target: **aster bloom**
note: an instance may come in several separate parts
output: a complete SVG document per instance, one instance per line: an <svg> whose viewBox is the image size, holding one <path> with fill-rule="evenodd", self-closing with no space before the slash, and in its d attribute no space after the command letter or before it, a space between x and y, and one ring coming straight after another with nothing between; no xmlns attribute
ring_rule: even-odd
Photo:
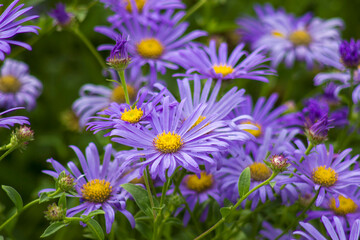
<svg viewBox="0 0 360 240"><path fill-rule="evenodd" d="M8 128L8 129L16 124L22 125L25 124L31 125L30 124L27 117L21 116L16 116L2 117L2 115L6 114L13 111L20 109L24 109L20 107L16 108L12 108L2 112L0 112L0 128Z"/></svg>
<svg viewBox="0 0 360 240"><path fill-rule="evenodd" d="M119 167L119 162L110 162L113 150L111 144L106 145L102 164L100 164L100 159L98 151L94 143L90 143L86 149L86 158L83 154L76 146L70 146L76 154L83 170L83 173L78 169L74 163L70 161L67 165L71 172L70 172L54 159L48 159L47 162L51 163L55 171L45 170L43 172L55 178L58 178L61 172L65 171L71 178L76 179L76 185L74 186L77 194L72 197L80 197L80 205L67 210L67 216L71 217L83 211L82 215L87 215L93 211L101 208L105 213L106 232L110 233L115 216L115 211L119 211L126 216L133 227L135 226L135 221L131 213L126 210L126 201L128 197L128 193L122 189L120 185L129 181L134 176L125 175L126 168ZM56 189L45 189L40 192L54 191Z"/></svg>
<svg viewBox="0 0 360 240"><path fill-rule="evenodd" d="M221 79L223 80L236 79L240 78L258 80L258 81L269 82L265 75L274 75L275 71L265 64L269 59L262 53L262 49L257 49L249 54L243 49L245 45L240 43L234 50L228 59L228 48L226 43L221 43L217 54L216 44L215 40L211 40L209 46L210 47L194 45L178 52L178 54L174 60L180 65L187 70L185 74L176 74L176 76L185 76L193 79L193 73L198 73L200 78L200 79L207 78Z"/></svg>
<svg viewBox="0 0 360 240"><path fill-rule="evenodd" d="M42 91L42 84L38 79L33 76L29 74L29 70L28 65L22 62L10 59L6 59L1 69L0 84L0 108L8 109L14 107L24 107L28 110L31 110L35 107L37 96L38 98Z"/></svg>
<svg viewBox="0 0 360 240"><path fill-rule="evenodd" d="M139 92L138 96L135 101L134 105L123 104L119 104L115 102L111 103L110 106L103 111L96 113L100 116L91 118L101 121L93 121L88 123L88 128L96 133L99 131L108 129L121 128L123 124L133 124L140 127L145 125L149 123L150 114L154 109L158 103L162 100L164 91L159 92L161 93L154 94L145 88L142 88ZM107 136L108 134L104 135Z"/></svg>
<svg viewBox="0 0 360 240"><path fill-rule="evenodd" d="M300 222L299 224L306 230L304 231L296 231L292 234L297 235L299 235L309 240L326 240L330 237L331 239L350 240L358 240L360 235L360 219L356 220L352 227L350 232L344 230L344 229L338 217L334 216L333 219L335 223L335 227L331 224L330 219L323 215L322 220L323 224L327 232L327 236L323 236L318 230L309 223Z"/></svg>
<svg viewBox="0 0 360 240"><path fill-rule="evenodd" d="M74 112L79 118L79 126L84 127L87 122L98 112L103 110L109 107L112 102L125 103L125 94L123 89L121 85L116 83L112 83L112 87L110 88L102 85L86 84L79 90L80 98L75 101L72 106ZM138 72L133 76L125 72L127 81L127 88L130 100L133 101L136 97L138 89L143 81L147 80Z"/></svg>
<svg viewBox="0 0 360 240"><path fill-rule="evenodd" d="M351 170L350 166L357 162L356 161L359 156L359 154L352 158L348 156L352 149L347 149L337 155L334 155L334 149L331 144L328 151L324 144L320 144L315 147L315 151L306 156L303 156L305 160L300 163L300 158L299 156L291 158L292 164L298 170L294 177L284 181L283 183L295 183L299 182L306 183L310 186L312 186L315 191L320 191L315 203L317 207L324 201L325 197L334 197L336 200L339 195L344 195L347 187L360 184L360 171L358 168ZM336 206L340 203L337 201Z"/></svg>
<svg viewBox="0 0 360 240"><path fill-rule="evenodd" d="M259 16L259 22L264 30L264 33L251 44L254 49L261 47L268 51L272 60L272 66L277 66L280 62L284 61L287 67L291 67L296 59L297 60L305 62L308 68L313 68L314 64L336 66L340 65L336 58L338 47L340 40L340 34L339 29L343 27L343 22L339 19L324 20L314 17L310 14L305 14L304 16L297 18L290 14L278 13L273 13L269 12L265 17ZM274 14L273 18L269 17ZM245 29L250 27L245 26Z"/></svg>
<svg viewBox="0 0 360 240"><path fill-rule="evenodd" d="M57 24L61 26L65 26L69 24L71 22L73 15L67 12L64 4L62 3L57 3L56 8L50 11L49 14L56 22Z"/></svg>
<svg viewBox="0 0 360 240"><path fill-rule="evenodd" d="M131 58L128 55L127 45L129 37L125 37L119 34L116 38L116 43L112 50L111 49L110 55L107 59L107 63L115 69L115 70L120 71L124 70L130 62Z"/></svg>
<svg viewBox="0 0 360 240"><path fill-rule="evenodd" d="M321 204L322 210L315 210L308 213L308 219L319 218L323 216L331 217L336 216L338 217L344 229L348 230L348 226L353 226L356 220L360 218L360 208L359 210L360 202L360 193L357 189L357 186L353 186L346 189L345 193L346 197L342 195L339 195L337 201L333 196L332 198L328 198ZM338 200L339 205L335 204Z"/></svg>
<svg viewBox="0 0 360 240"><path fill-rule="evenodd" d="M161 22L157 24L153 24L149 22L145 23L141 23L136 19L129 20L129 19L124 20L124 23L115 27L123 34L129 35L130 39L128 44L129 54L132 59L132 63L128 67L141 67L148 64L150 67L150 78L152 84L157 80L157 71L165 75L166 68L177 69L177 65L173 63L173 55L177 53L178 50L182 48L188 43L194 39L206 35L206 32L197 30L190 33L182 37L188 26L188 23L182 23L176 24L182 17L184 13L180 12L170 18L172 25L165 22ZM96 27L95 31L103 34L113 39L118 35L113 28L105 27ZM114 46L106 44L98 47L98 50L111 50Z"/></svg>
<svg viewBox="0 0 360 240"><path fill-rule="evenodd" d="M251 151L251 153L247 153L243 147L240 148L236 147L230 150L231 158L223 160L223 165L218 174L221 176L220 190L231 201L236 202L239 196L238 189L238 184L239 178L244 169L250 167L251 177L250 189L252 189L270 177L273 171L263 162L267 159L268 151L270 155L279 154L285 154L285 157L288 153L293 151L293 147L290 143L297 131L288 132L284 129L275 142L277 142L273 145L271 140L272 136L272 130L268 128L265 134L264 143ZM248 200L252 201L251 206L252 210L256 208L260 200L264 203L267 199L274 200L275 197L271 186L267 185L256 190L256 191L249 195ZM277 183L279 175L273 179ZM243 206L246 204L243 201Z"/></svg>
<svg viewBox="0 0 360 240"><path fill-rule="evenodd" d="M166 178L165 173L167 172L168 176L172 175L177 167L180 166L191 172L200 173L199 162L206 162L210 165L214 165L215 161L207 155L218 151L227 147L226 143L216 138L217 134L211 132L224 125L217 122L212 122L211 118L205 119L197 125L194 125L204 111L205 106L201 105L195 109L193 113L184 122L180 121L185 100L174 107L170 102L169 97L165 97L163 103L162 111L158 113L154 110L151 114L150 123L150 129L144 128L138 128L130 124L124 124L122 129L116 129L111 131L111 136L115 136L112 141L139 149L127 153L123 151L121 153L125 159L129 162L137 161L141 158L146 160L137 164L141 169L141 173L147 165L152 178L159 176L164 182Z"/></svg>
<svg viewBox="0 0 360 240"><path fill-rule="evenodd" d="M217 201L220 205L221 201L220 193L218 189L219 185L218 184L219 182L215 173L215 168L214 170L209 172L203 171L199 174L194 174L186 175L180 185L179 189L187 202L191 211L193 211L196 205L204 203L206 200L210 199L210 197ZM209 209L207 205L203 211L201 215L201 219L205 220L208 214ZM187 224L190 218L190 214L187 210L184 215L184 219L183 220L184 224ZM182 210L184 208L179 208L178 212Z"/></svg>
<svg viewBox="0 0 360 240"><path fill-rule="evenodd" d="M342 41L339 47L339 50L341 58L341 62L343 63L345 67L352 68L357 68L360 63L360 40L354 41L356 40L352 39L349 42L345 40Z"/></svg>
<svg viewBox="0 0 360 240"><path fill-rule="evenodd" d="M16 5L20 0L15 0L0 14L0 60L5 60L5 54L10 54L11 50L10 45L17 45L22 47L28 50L32 49L30 45L19 41L13 40L11 38L18 34L31 32L37 34L39 27L30 25L26 26L22 26L21 24L37 18L39 17L36 15L28 16L20 20L15 21L19 17L27 12L33 8L29 7L21 9L25 4ZM4 4L0 4L1 8Z"/></svg>

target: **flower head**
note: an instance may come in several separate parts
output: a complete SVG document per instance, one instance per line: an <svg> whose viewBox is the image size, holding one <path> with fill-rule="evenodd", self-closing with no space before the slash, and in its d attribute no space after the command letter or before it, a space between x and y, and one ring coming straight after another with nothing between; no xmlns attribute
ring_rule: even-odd
<svg viewBox="0 0 360 240"><path fill-rule="evenodd" d="M259 81L268 82L268 80L265 76L270 75L274 75L276 72L265 64L269 59L262 52L260 48L248 54L244 49L244 44L239 44L231 54L229 58L227 57L228 51L226 42L221 44L217 52L215 40L211 40L209 47L194 45L178 52L178 56L177 54L173 60L187 70L185 74L175 74L178 76L186 76L193 79L193 73L198 73L200 78L200 79L207 78L221 79L223 80L236 79L240 78L257 80Z"/></svg>
<svg viewBox="0 0 360 240"><path fill-rule="evenodd" d="M29 44L14 40L10 39L20 33L32 32L37 34L39 27L30 25L22 26L21 24L39 17L36 15L31 15L15 22L16 19L27 12L33 8L29 7L21 9L25 4L15 5L21 0L15 0L0 14L0 60L5 60L5 54L10 54L11 50L10 45L17 45L26 48L27 50L31 50L31 46ZM2 4L0 4L0 7L2 7Z"/></svg>
<svg viewBox="0 0 360 240"><path fill-rule="evenodd" d="M83 172L80 171L72 161L68 162L68 166L71 172L66 169L59 163L53 159L46 160L54 167L55 171L44 170L44 173L57 178L64 172L76 181L75 189L77 194L73 196L81 199L80 205L67 210L67 216L71 217L83 211L82 215L87 215L91 212L100 208L105 212L106 232L109 233L115 218L115 211L119 211L125 215L133 226L135 225L135 221L132 215L125 208L128 195L120 185L124 183L129 182L132 178L137 177L136 172L132 172L135 174L123 174L126 172L126 168L119 167L121 164L117 161L110 161L113 150L109 143L106 147L102 164L100 164L100 157L95 144L90 143L86 150L86 158L83 154L76 146L70 146L75 152L80 162ZM52 191L55 189L45 189L41 191Z"/></svg>
<svg viewBox="0 0 360 240"><path fill-rule="evenodd" d="M340 57L341 55L341 60L344 65L349 68L357 68L360 63L360 40L357 40L351 39L349 42L345 40L342 41L339 47Z"/></svg>
<svg viewBox="0 0 360 240"><path fill-rule="evenodd" d="M71 22L73 15L67 12L66 13L65 5L62 3L57 3L56 8L51 10L49 13L50 16L54 19L55 19L56 23L61 26L65 26L67 25Z"/></svg>
<svg viewBox="0 0 360 240"><path fill-rule="evenodd" d="M42 85L40 81L29 73L28 67L25 63L10 59L6 59L1 69L0 82L0 108L24 107L28 110L33 109L36 105L36 101L37 97L41 94L42 90Z"/></svg>

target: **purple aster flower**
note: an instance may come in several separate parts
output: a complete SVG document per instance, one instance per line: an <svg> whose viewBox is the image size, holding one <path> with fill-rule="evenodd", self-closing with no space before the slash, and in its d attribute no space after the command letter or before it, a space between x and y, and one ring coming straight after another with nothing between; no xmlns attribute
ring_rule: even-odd
<svg viewBox="0 0 360 240"><path fill-rule="evenodd" d="M275 240L278 235L282 234L283 230L282 229L274 228L269 222L265 221L263 221L262 226L262 230L259 232L261 237L260 239L273 240ZM291 239L291 234L290 232L280 238L278 239L280 240L286 240Z"/></svg>
<svg viewBox="0 0 360 240"><path fill-rule="evenodd" d="M354 39L351 39L349 42L345 40L342 41L339 47L340 57L341 55L341 60L344 65L349 68L357 68L360 62L360 40L355 41Z"/></svg>
<svg viewBox="0 0 360 240"><path fill-rule="evenodd" d="M96 113L100 116L91 118L96 119L101 121L94 121L87 124L89 126L88 128L96 133L99 131L108 129L121 128L123 124L133 124L139 127L144 126L148 124L151 113L158 103L162 100L164 90L156 94L151 93L148 89L144 88L139 90L139 93L134 105L123 104L119 104L115 102L112 102L109 107L103 111ZM107 136L108 134L104 135Z"/></svg>
<svg viewBox="0 0 360 240"><path fill-rule="evenodd" d="M356 220L352 227L350 232L348 231L344 231L344 229L338 217L334 216L333 219L335 223L335 227L331 224L330 220L325 216L321 217L324 226L327 232L327 236L323 236L318 230L309 223L300 222L299 224L306 230L304 231L296 231L292 233L295 235L299 235L309 240L325 240L329 239L330 236L331 239L350 240L358 240L360 235L360 219Z"/></svg>
<svg viewBox="0 0 360 240"><path fill-rule="evenodd" d="M112 141L139 149L131 151L127 153L123 151L121 154L126 154L125 159L130 162L142 158L146 160L138 163L142 171L148 165L150 173L154 179L157 175L165 182L165 171L170 177L177 167L181 166L191 172L200 173L199 163L206 162L210 165L216 164L214 160L207 155L218 151L227 147L229 145L216 137L223 134L213 132L215 129L223 127L222 123L212 121L212 118L206 118L195 126L196 122L203 113L206 106L202 105L196 108L192 114L184 121L180 121L182 116L183 109L186 99L177 105L170 104L169 97L165 97L163 103L163 107L161 112L152 111L150 122L150 129L144 128L138 128L130 124L124 124L124 129L116 129L111 132L111 136L119 136L112 139Z"/></svg>
<svg viewBox="0 0 360 240"><path fill-rule="evenodd" d="M193 211L196 205L204 203L207 200L211 198L215 199L220 205L221 199L220 193L218 189L219 185L219 182L216 175L214 171L210 171L209 173L202 171L199 175L195 174L186 175L180 185L179 189L187 202L191 211ZM209 208L210 207L206 206L201 215L201 220L205 220L207 217ZM183 221L186 226L190 218L190 214L187 210L184 215ZM176 211L178 213L185 208L180 208Z"/></svg>
<svg viewBox="0 0 360 240"><path fill-rule="evenodd" d="M0 112L0 128L10 128L10 126L14 126L16 124L22 125L25 124L31 125L30 124L27 117L21 116L16 116L2 117L2 115L6 114L13 111L20 109L24 109L20 107L17 108L12 108L2 112Z"/></svg>
<svg viewBox="0 0 360 240"><path fill-rule="evenodd" d="M326 197L333 197L337 200L339 195L344 195L346 190L350 186L360 184L360 169L355 169L351 170L351 165L355 163L359 155L352 158L346 158L351 151L351 149L347 149L335 156L334 153L334 149L331 144L328 151L324 144L320 144L315 147L315 151L304 157L304 161L300 162L300 156L291 157L292 164L297 169L297 173L291 178L281 183L295 183L299 182L306 183L310 186L312 186L315 191L320 191L315 203L319 207ZM339 202L335 204L338 206Z"/></svg>
<svg viewBox="0 0 360 240"><path fill-rule="evenodd" d="M343 195L339 195L337 200L333 197L331 198L327 198L320 206L325 210L316 210L308 212L308 220L325 216L330 217L337 216L341 222L344 229L348 230L350 228L347 226L353 226L354 222L358 219L360 219L360 208L359 210L360 202L360 193L357 186L352 186L345 190L347 198ZM339 205L335 204L338 200Z"/></svg>
<svg viewBox="0 0 360 240"><path fill-rule="evenodd" d="M240 44L234 49L229 58L227 57L228 51L226 43L222 43L219 48L218 53L217 52L215 40L211 40L209 46L210 47L194 45L178 52L178 53L173 60L187 70L185 74L177 74L174 76L186 76L193 79L193 73L199 73L200 79L207 78L221 79L223 80L243 78L256 80L265 82L269 82L265 75L274 75L275 71L267 66L265 62L271 60L262 53L262 49L257 49L249 54L243 49L245 45L244 44Z"/></svg>
<svg viewBox="0 0 360 240"><path fill-rule="evenodd" d="M325 114L317 121L312 125L305 129L305 133L309 140L315 144L316 145L323 142L327 140L328 132L329 129L334 127L331 125L332 121L333 120L329 120L327 114Z"/></svg>
<svg viewBox="0 0 360 240"><path fill-rule="evenodd" d="M273 12L264 10L266 16L259 16L259 26L261 23L264 33L251 44L254 49L261 47L270 52L270 55L273 61L271 65L276 66L283 60L288 68L294 64L295 59L305 62L308 68L313 68L315 62L321 65L339 66L340 64L336 59L337 51L340 38L339 28L342 28L343 24L342 20L338 19L323 20L319 18L313 18L311 14L306 14L298 19L292 15L280 12ZM250 27L244 26L245 29Z"/></svg>
<svg viewBox="0 0 360 240"><path fill-rule="evenodd" d="M10 59L6 59L1 69L0 84L0 108L6 108L6 109L14 107L24 107L28 110L32 110L35 106L37 97L41 94L42 90L42 84L38 79L33 76L29 74L29 70L28 65L22 62L17 61Z"/></svg>
<svg viewBox="0 0 360 240"><path fill-rule="evenodd" d="M65 26L69 24L71 22L73 15L67 12L66 11L65 4L61 3L57 3L56 8L50 11L49 14L54 20L55 18L56 23L61 26Z"/></svg>
<svg viewBox="0 0 360 240"><path fill-rule="evenodd" d="M80 90L80 98L74 102L72 107L74 112L79 118L79 126L84 127L86 123L91 119L88 118L95 116L96 113L105 109L109 107L112 102L125 103L125 98L124 91L121 85L116 83L113 83L111 88L100 85L89 84L85 84ZM128 93L131 101L133 101L136 97L138 89L143 81L147 80L138 72L133 76L125 72L125 77L126 75Z"/></svg>
<svg viewBox="0 0 360 240"><path fill-rule="evenodd" d="M239 178L243 170L248 167L250 168L251 178L250 189L252 189L270 177L272 173L272 171L263 161L267 159L268 153L271 155L278 154L284 154L286 157L288 153L293 152L293 147L290 142L296 134L296 130L290 132L283 130L275 141L275 144L272 143L272 132L271 128L268 128L265 133L264 143L251 151L251 153L247 153L243 147L239 148L232 147L230 151L231 157L228 159L223 160L223 165L218 174L221 176L220 191L231 201L236 202L239 196L238 189L238 184ZM251 206L252 210L256 208L260 200L264 203L267 199L274 200L275 198L272 187L268 185L260 188L248 196L248 200L252 201ZM277 182L279 175L274 178L274 182ZM243 206L246 204L243 201Z"/></svg>
<svg viewBox="0 0 360 240"><path fill-rule="evenodd" d="M78 197L81 201L80 205L67 210L67 216L71 217L83 211L82 215L87 215L93 211L101 208L105 212L106 232L110 233L115 216L115 210L120 212L126 216L133 227L135 226L135 221L131 213L126 210L126 201L128 197L128 193L119 185L129 182L133 176L130 174L123 174L126 172L126 168L119 167L120 163L117 161L112 162L110 161L113 150L111 144L106 145L102 164L100 164L100 159L98 151L94 143L90 143L86 149L86 158L83 154L76 146L70 146L76 154L80 162L83 172L82 173L71 160L67 165L71 172L71 173L57 161L53 159L48 159L47 162L51 163L55 171L45 170L43 172L55 178L58 178L61 172L65 171L71 178L76 179L75 191L78 193L72 197ZM45 189L40 192L54 191L56 189Z"/></svg>
<svg viewBox="0 0 360 240"><path fill-rule="evenodd" d="M123 24L115 26L122 34L129 35L130 39L128 47L129 49L129 54L132 60L129 66L130 67L134 66L139 67L146 65L150 65L150 79L152 85L157 79L157 71L165 75L166 68L177 69L177 65L173 63L173 55L177 53L178 50L194 39L206 35L206 32L197 30L190 33L182 37L188 26L188 23L180 23L176 25L183 15L184 13L180 12L171 17L172 24L161 22L157 24L153 24L149 22L142 24L136 18L131 20L126 19ZM96 27L95 31L103 34L113 39L118 35L113 28L105 27ZM111 50L114 46L107 44L99 46L98 50Z"/></svg>
<svg viewBox="0 0 360 240"><path fill-rule="evenodd" d="M14 21L19 17L27 12L33 8L29 7L21 9L25 4L16 5L20 0L15 0L0 14L0 60L5 60L5 54L10 54L11 50L10 45L17 45L23 47L28 50L32 49L29 44L14 40L11 40L11 38L20 33L32 32L37 34L39 27L30 25L26 26L22 26L21 24L39 17L36 15L28 16L20 20ZM4 5L0 4L0 8Z"/></svg>

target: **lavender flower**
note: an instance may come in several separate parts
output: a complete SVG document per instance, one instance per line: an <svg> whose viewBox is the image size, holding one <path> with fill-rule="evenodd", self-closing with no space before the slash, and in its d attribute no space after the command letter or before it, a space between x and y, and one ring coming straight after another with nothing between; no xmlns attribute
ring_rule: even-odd
<svg viewBox="0 0 360 240"><path fill-rule="evenodd" d="M262 49L257 49L248 55L248 53L243 49L245 45L240 43L231 54L229 58L227 56L228 52L226 43L221 44L217 54L215 40L211 40L209 47L204 46L202 47L195 45L184 50L179 51L177 56L173 60L187 70L185 74L177 74L174 76L186 76L193 79L193 72L200 74L200 79L207 78L221 79L223 80L236 79L240 78L258 80L258 81L269 82L265 75L274 75L275 71L267 66L265 62L271 60L262 53Z"/></svg>
<svg viewBox="0 0 360 240"><path fill-rule="evenodd" d="M163 21L157 24L153 24L149 22L143 24L136 19L125 19L123 24L115 26L123 34L130 35L129 48L129 54L132 59L132 63L128 67L141 67L147 64L150 66L150 84L153 84L157 79L157 71L165 75L166 68L177 69L177 65L173 63L173 55L176 54L179 49L183 47L189 42L194 39L206 35L205 31L194 31L182 37L188 26L188 23L180 23L176 25L183 15L183 12L178 12L168 20L173 24L169 24ZM103 34L113 39L119 34L111 27L96 27L95 31ZM106 44L98 47L98 50L111 50L114 46Z"/></svg>
<svg viewBox="0 0 360 240"><path fill-rule="evenodd" d="M311 126L309 128L305 129L305 133L309 140L311 142L316 145L322 143L326 140L327 140L328 132L329 129L333 127L331 124L332 120L329 120L327 114L325 114L317 121Z"/></svg>
<svg viewBox="0 0 360 240"><path fill-rule="evenodd" d="M13 111L20 109L24 109L20 107L17 108L12 108L2 112L0 112L0 128L10 128L10 126L14 126L16 124L22 125L25 124L31 125L30 124L27 117L22 116L18 116L2 117L2 115L6 114Z"/></svg>
<svg viewBox="0 0 360 240"><path fill-rule="evenodd" d="M30 45L19 41L13 40L11 38L20 33L32 32L37 34L39 27L30 25L26 26L22 26L21 24L39 17L36 15L28 16L20 20L14 21L19 17L27 12L33 8L29 7L21 9L25 4L15 5L21 0L15 0L0 14L0 60L5 60L5 54L10 54L11 50L10 45L17 45L22 47L28 50L32 49ZM1 3L0 7L3 6Z"/></svg>
<svg viewBox="0 0 360 240"><path fill-rule="evenodd" d="M323 20L319 18L313 18L311 14L306 14L298 19L292 15L274 11L262 10L267 14L263 15L259 15L258 23L254 26L262 26L263 32L252 44L253 49L261 47L270 52L270 57L273 59L272 66L276 66L283 60L287 67L291 67L296 59L297 60L305 62L308 68L313 68L315 62L321 65L339 66L340 64L336 59L337 52L340 39L339 29L343 26L342 20L338 19ZM246 26L249 22L254 25L254 21L242 21L241 24L245 24L244 29L255 29L251 26ZM255 30L255 34L259 36L259 30Z"/></svg>
<svg viewBox="0 0 360 240"><path fill-rule="evenodd" d="M17 61L10 59L6 59L1 69L0 84L0 108L6 108L6 109L14 107L24 107L28 110L32 110L35 106L37 97L41 94L42 90L42 84L38 79L33 76L29 74L29 70L28 65L22 62Z"/></svg>
<svg viewBox="0 0 360 240"><path fill-rule="evenodd" d="M323 216L322 219L323 225L324 225L327 232L327 236L323 236L320 232L309 223L300 222L299 224L306 230L304 231L296 231L292 234L297 235L299 235L309 240L325 240L329 239L328 236L332 239L351 240L358 240L360 235L360 219L356 220L352 227L350 232L346 231L344 231L344 229L341 224L339 219L335 216L334 215L333 219L335 223L335 227L331 224L330 220L325 216Z"/></svg>
<svg viewBox="0 0 360 240"><path fill-rule="evenodd" d="M360 184L360 169L355 169L351 170L350 166L355 163L359 155L352 158L346 158L352 149L347 149L336 156L334 154L334 149L331 144L328 151L324 144L320 144L315 147L315 151L304 157L306 159L300 163L301 156L291 157L292 164L298 170L294 177L290 178L282 183L305 183L312 187L316 191L320 191L315 203L317 207L324 201L325 197L333 197L336 199L340 194L344 194L347 187ZM336 207L339 203L338 201Z"/></svg>
<svg viewBox="0 0 360 240"><path fill-rule="evenodd" d="M131 213L126 210L126 201L128 197L128 193L119 185L130 181L133 176L124 174L126 172L126 168L119 167L119 162L116 161L112 162L110 161L113 150L111 145L109 143L105 148L105 152L102 165L100 163L100 159L98 151L94 143L90 143L86 149L86 158L80 150L75 146L70 146L75 152L80 162L83 172L83 174L72 161L68 162L68 166L71 171L71 173L60 164L60 163L53 159L48 159L47 162L51 163L55 171L45 170L43 172L57 179L63 170L64 172L76 180L75 191L76 189L77 194L73 196L81 199L80 205L67 210L67 216L71 217L83 211L82 215L87 215L93 211L101 208L105 212L106 232L110 233L115 216L115 210L119 211L126 216L133 227L135 226L135 221ZM44 189L40 192L54 191L56 189Z"/></svg>
<svg viewBox="0 0 360 240"><path fill-rule="evenodd" d="M67 12L66 13L65 5L62 3L57 3L56 8L50 11L49 14L54 20L55 18L56 23L61 26L65 26L69 24L71 22L73 15Z"/></svg>
<svg viewBox="0 0 360 240"><path fill-rule="evenodd" d="M349 42L345 40L342 41L339 47L340 57L341 55L341 60L344 65L349 68L357 68L360 63L360 40L355 41L354 39L351 39Z"/></svg>
<svg viewBox="0 0 360 240"><path fill-rule="evenodd" d="M124 36L120 35L119 34L116 38L116 43L113 49L111 50L110 55L107 59L107 63L116 70L119 71L125 70L128 64L129 64L131 59L128 55L127 45L129 37L125 38Z"/></svg>

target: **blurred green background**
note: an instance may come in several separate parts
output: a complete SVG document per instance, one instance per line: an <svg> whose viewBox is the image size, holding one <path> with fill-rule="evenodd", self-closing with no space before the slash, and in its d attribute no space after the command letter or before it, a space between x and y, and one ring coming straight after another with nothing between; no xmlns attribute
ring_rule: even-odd
<svg viewBox="0 0 360 240"><path fill-rule="evenodd" d="M35 23L42 27L39 36L28 34L23 34L18 38L33 45L33 51L25 51L17 47L12 47L12 54L7 58L14 58L25 62L29 65L31 74L37 77L43 84L44 88L35 110L29 113L23 110L16 113L30 117L32 128L35 132L35 141L31 142L24 152L15 151L0 163L0 185L11 185L20 192L25 203L35 199L37 192L44 187L51 187L53 183L52 179L40 171L50 168L50 164L45 163L47 158L53 158L63 163L75 159L75 155L68 145L75 145L84 150L88 143L94 141L100 148L101 136L96 137L90 132L75 132L68 129L61 120L64 111L71 109L71 105L79 96L78 92L81 86L87 83L98 84L108 84L102 74L102 70L99 64L83 43L70 31L59 31L53 24L47 13L59 1L51 0L23 0L23 4L35 6L33 11L41 16ZM237 26L235 22L238 17L246 15L255 15L252 6L256 3L263 4L269 1L207 0L209 1L189 18L190 26L189 31L193 29L201 29L209 32L209 36L229 43L232 48L236 45L239 39L235 32ZM309 71L301 64L297 64L294 69L279 68L278 77L272 77L269 84L259 82L239 80L224 87L225 90L234 85L244 88L256 98L262 95L268 95L273 91L279 92L281 103L292 98L301 107L301 99L319 90L314 88L312 80L317 71ZM290 0L286 1L270 1L274 7L282 7L296 15L301 15L309 11L313 12L315 16L326 19L336 17L342 18L346 26L342 34L345 39L360 37L360 1L322 0L305 0L299 1ZM105 43L111 43L110 39L93 31L94 27L98 25L107 25L106 18L111 14L110 10L104 8L103 3L77 0L79 1L61 1L74 9L86 15L84 21L79 25L81 30L95 46ZM42 216L47 204L43 204L39 207L34 207L23 213L16 224L15 229L9 236L13 239L38 239L48 223ZM82 227L73 225L58 232L56 236L48 239L82 239ZM0 191L0 222L3 222L13 205L2 190ZM170 76L173 72L169 71L165 77L170 89L176 89L175 79ZM0 129L1 144L7 143L10 131L5 129ZM185 0L188 9L195 4L198 0ZM127 222L121 217L121 223L129 227ZM101 52L103 59L107 57L108 52ZM6 6L12 1L0 1ZM206 43L209 39L203 38L199 40ZM86 11L89 5L93 6ZM0 11L4 10L3 6Z"/></svg>

